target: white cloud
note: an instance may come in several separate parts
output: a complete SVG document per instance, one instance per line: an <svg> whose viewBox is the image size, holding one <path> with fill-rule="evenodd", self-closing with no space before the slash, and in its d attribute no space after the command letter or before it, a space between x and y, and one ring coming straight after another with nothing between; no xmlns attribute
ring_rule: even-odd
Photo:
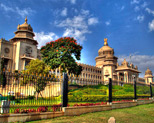
<svg viewBox="0 0 154 123"><path fill-rule="evenodd" d="M109 21L106 21L105 23L108 27L111 23L110 19Z"/></svg>
<svg viewBox="0 0 154 123"><path fill-rule="evenodd" d="M121 64L125 57L126 61L128 61L130 63L131 62L135 65L133 66L137 65L140 72L142 72L141 75L143 77L145 72L148 66L151 70L154 70L154 56L146 55L135 55L137 54L131 56L131 60L129 56L124 55L118 56L118 63Z"/></svg>
<svg viewBox="0 0 154 123"><path fill-rule="evenodd" d="M145 8L148 4L148 3L144 1L144 3L140 6L143 8Z"/></svg>
<svg viewBox="0 0 154 123"><path fill-rule="evenodd" d="M82 43L85 39L86 41L85 34L90 33L89 29L88 31L88 27L86 21L85 16L79 15L77 16L72 17L74 18L68 18L64 20L57 24L58 27L63 27L65 30L63 34L63 36L71 36L79 40L80 43Z"/></svg>
<svg viewBox="0 0 154 123"><path fill-rule="evenodd" d="M121 9L121 11L125 9L125 6L122 6Z"/></svg>
<svg viewBox="0 0 154 123"><path fill-rule="evenodd" d="M0 6L0 7L4 9L4 11L8 12L9 11L14 11L13 8L11 8L1 3Z"/></svg>
<svg viewBox="0 0 154 123"><path fill-rule="evenodd" d="M76 0L67 0L69 1L73 4L77 3L76 2Z"/></svg>
<svg viewBox="0 0 154 123"><path fill-rule="evenodd" d="M138 6L137 5L134 9L136 12L140 10L140 7Z"/></svg>
<svg viewBox="0 0 154 123"><path fill-rule="evenodd" d="M132 4L139 4L140 1L138 0L132 0L131 3Z"/></svg>
<svg viewBox="0 0 154 123"><path fill-rule="evenodd" d="M149 23L149 27L150 31L153 31L154 29L154 18L151 23L150 21Z"/></svg>
<svg viewBox="0 0 154 123"><path fill-rule="evenodd" d="M86 15L86 16L89 15L90 11L89 13L89 10L86 10L82 9L81 12L81 14Z"/></svg>
<svg viewBox="0 0 154 123"><path fill-rule="evenodd" d="M148 12L148 13L153 15L154 17L154 11L148 8L147 8L144 10Z"/></svg>
<svg viewBox="0 0 154 123"><path fill-rule="evenodd" d="M61 16L67 16L67 8L64 8L61 12Z"/></svg>
<svg viewBox="0 0 154 123"><path fill-rule="evenodd" d="M82 44L84 40L85 41L86 40L86 36L85 35L92 32L89 30L89 26L94 25L98 23L98 19L89 14L89 10L81 10L79 14L71 18L67 18L64 20L59 21L55 21L55 25L58 27L63 28L64 30L63 36L65 37L68 36L73 37L78 40L78 42Z"/></svg>
<svg viewBox="0 0 154 123"><path fill-rule="evenodd" d="M1 3L0 5L1 9L2 7L4 11L8 12L12 12L16 13L22 17L24 18L25 17L28 15L33 14L31 13L35 13L35 11L30 8L19 9L21 8L17 7L14 8L10 7L9 7Z"/></svg>
<svg viewBox="0 0 154 123"><path fill-rule="evenodd" d="M142 22L144 19L144 15L140 15L138 16L137 16L136 20L140 22Z"/></svg>
<svg viewBox="0 0 154 123"><path fill-rule="evenodd" d="M45 34L44 32L35 32L35 36L34 39L37 40L39 45L38 44L38 48L41 48L41 46L44 46L47 42L58 39L58 37L55 33L51 32Z"/></svg>
<svg viewBox="0 0 154 123"><path fill-rule="evenodd" d="M23 16L23 18L30 14L35 13L35 11L30 8L19 9L17 6L15 10L22 18Z"/></svg>
<svg viewBox="0 0 154 123"><path fill-rule="evenodd" d="M98 23L98 19L94 17L93 18L89 18L88 21L88 25L94 25Z"/></svg>

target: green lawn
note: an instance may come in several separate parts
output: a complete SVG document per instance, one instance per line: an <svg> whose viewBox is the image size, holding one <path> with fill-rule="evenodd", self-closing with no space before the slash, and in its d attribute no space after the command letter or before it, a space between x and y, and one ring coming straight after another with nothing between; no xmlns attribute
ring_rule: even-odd
<svg viewBox="0 0 154 123"><path fill-rule="evenodd" d="M65 116L52 119L36 121L32 121L28 123L107 123L108 119L111 117L115 117L116 121L116 123L154 123L154 104L145 104L147 105L142 105L134 107L122 109L118 109L107 111L98 112L85 114L78 116Z"/></svg>

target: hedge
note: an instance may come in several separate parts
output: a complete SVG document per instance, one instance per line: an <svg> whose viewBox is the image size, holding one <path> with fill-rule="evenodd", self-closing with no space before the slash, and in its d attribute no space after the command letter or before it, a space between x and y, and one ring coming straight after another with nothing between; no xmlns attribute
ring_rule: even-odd
<svg viewBox="0 0 154 123"><path fill-rule="evenodd" d="M71 102L91 102L104 101L108 101L108 97L109 99L108 95L81 95L83 96L79 95L77 96L69 95L68 95L68 101ZM133 99L134 97L134 95L133 94L130 94L126 95L114 95L112 96L113 100L118 100L129 99ZM136 96L149 96L151 95L145 94L139 94Z"/></svg>
<svg viewBox="0 0 154 123"><path fill-rule="evenodd" d="M85 95L76 97L72 95L68 95L68 101L71 102L92 102L103 101L107 101L108 100L108 96L106 95Z"/></svg>

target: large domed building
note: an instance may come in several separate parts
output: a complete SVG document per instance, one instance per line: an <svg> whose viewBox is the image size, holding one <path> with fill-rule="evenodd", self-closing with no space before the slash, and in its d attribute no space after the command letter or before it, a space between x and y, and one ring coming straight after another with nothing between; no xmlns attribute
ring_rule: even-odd
<svg viewBox="0 0 154 123"><path fill-rule="evenodd" d="M135 80L142 83L148 83L153 82L153 77L152 73L148 68L147 71L145 73L145 77L143 78L139 78L139 73L141 73L138 69L138 67L133 65L132 63L128 63L125 58L124 60L121 64L120 66L117 61L118 59L118 57L114 56L114 49L109 46L107 40L107 38L105 38L104 41L104 46L101 47L98 51L98 55L95 59L96 63L96 66L86 65L87 64L82 64L78 63L83 67L83 70L80 76L80 78L88 79L92 79L95 82L104 82L105 84L108 83L108 79L111 78L116 82L119 83L133 83L134 79Z"/></svg>
<svg viewBox="0 0 154 123"><path fill-rule="evenodd" d="M101 47L98 51L98 55L95 59L96 63L96 66L93 66L85 64L77 63L83 67L83 70L79 77L88 81L103 83L107 83L109 78L113 78L111 79L114 80L119 83L131 83L135 80L143 83L149 83L153 81L153 78L152 71L149 70L149 67L145 73L145 77L143 78L139 78L139 75L140 71L138 71L138 67L133 65L132 63L128 63L124 58L124 60L120 66L117 61L118 59L114 54L114 49L109 46L107 38L105 38L104 41L104 46ZM33 29L30 24L27 23L28 21L26 16L25 22L22 24L17 26L17 31L15 31L15 36L11 39L8 41L4 39L0 39L0 63L3 58L4 61L4 65L6 70L11 70L12 72L16 70L20 70L18 71L24 70L26 65L30 62L30 60L38 58L41 59L41 54L39 49L37 49L38 42L34 39L35 33L34 35ZM61 70L57 69L55 70L51 70L51 72L57 74L55 75L60 75L60 71Z"/></svg>

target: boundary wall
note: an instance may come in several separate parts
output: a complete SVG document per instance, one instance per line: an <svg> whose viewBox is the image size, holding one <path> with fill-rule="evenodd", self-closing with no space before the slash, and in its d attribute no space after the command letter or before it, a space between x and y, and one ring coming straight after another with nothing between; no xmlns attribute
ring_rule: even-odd
<svg viewBox="0 0 154 123"><path fill-rule="evenodd" d="M23 122L36 120L49 119L56 117L65 116L75 116L83 114L92 112L105 111L115 109L131 107L139 105L146 104L154 103L154 99L152 98L148 100L135 100L132 102L124 102L112 103L105 105L88 106L71 107L64 107L63 106L62 111L58 112L44 112L38 113L40 112L35 113L21 114L0 114L0 123L17 122Z"/></svg>

